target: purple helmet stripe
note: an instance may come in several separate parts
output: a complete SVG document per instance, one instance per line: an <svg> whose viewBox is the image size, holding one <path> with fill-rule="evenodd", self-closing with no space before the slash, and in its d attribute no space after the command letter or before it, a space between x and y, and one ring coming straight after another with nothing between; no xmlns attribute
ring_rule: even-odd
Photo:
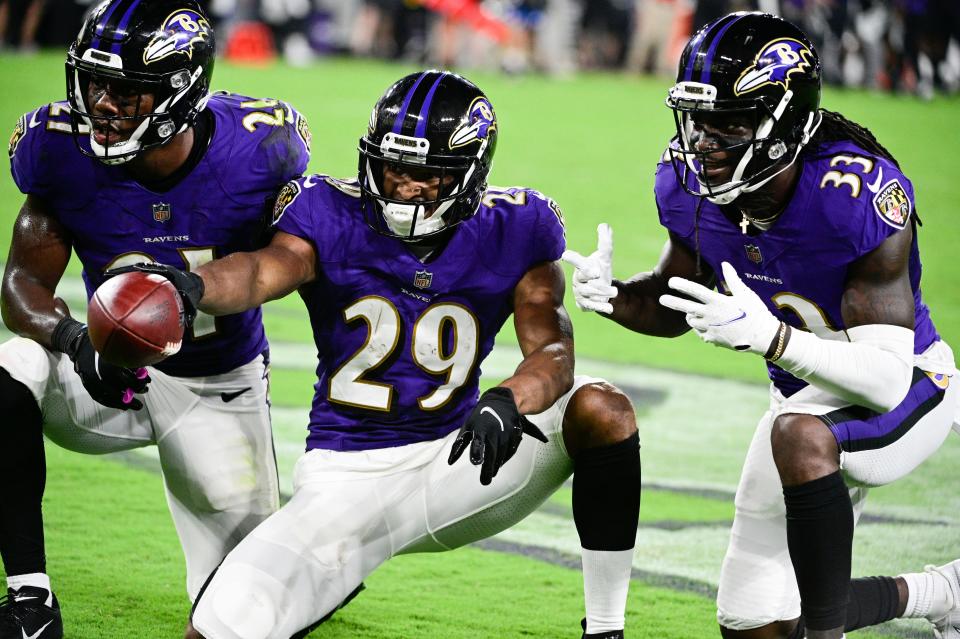
<svg viewBox="0 0 960 639"><path fill-rule="evenodd" d="M426 72L420 74L420 75L405 96L403 104L394 121L392 132L397 134L401 133L404 119L413 96L426 74Z"/></svg>
<svg viewBox="0 0 960 639"><path fill-rule="evenodd" d="M415 134L416 137L425 137L427 124L429 117L429 113L433 97L438 86L441 81L445 76L447 72L441 72L432 85L429 90L421 108Z"/></svg>
<svg viewBox="0 0 960 639"><path fill-rule="evenodd" d="M687 62L687 64L684 76L684 81L689 81L692 79L693 69L699 48L702 44L707 35L709 30L705 29L704 28L691 44L691 52Z"/></svg>
<svg viewBox="0 0 960 639"><path fill-rule="evenodd" d="M712 34L715 33L717 28L738 18L739 14L733 14L719 19L702 29L691 44L691 52L687 62L684 77L684 81L692 81L695 64L701 48L708 39L711 39Z"/></svg>
<svg viewBox="0 0 960 639"><path fill-rule="evenodd" d="M102 34L104 29L109 22L112 15L123 3L122 1L116 3L104 14L96 27L94 37L91 43L91 48L98 48L100 41L100 37Z"/></svg>
<svg viewBox="0 0 960 639"><path fill-rule="evenodd" d="M722 27L717 35L712 41L707 52L702 68L701 83L710 84L710 70L715 52L721 39L730 27L746 15L742 14L736 16Z"/></svg>
<svg viewBox="0 0 960 639"><path fill-rule="evenodd" d="M134 11L139 4L141 0L134 0L122 17L119 24L116 29L116 32L124 32ZM110 51L119 55L121 48L121 43L118 41L113 44Z"/></svg>

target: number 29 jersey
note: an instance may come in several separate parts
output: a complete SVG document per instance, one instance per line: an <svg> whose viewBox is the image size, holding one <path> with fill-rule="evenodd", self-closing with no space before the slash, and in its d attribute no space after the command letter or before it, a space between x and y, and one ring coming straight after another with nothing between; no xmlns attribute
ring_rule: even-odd
<svg viewBox="0 0 960 639"><path fill-rule="evenodd" d="M65 228L82 267L88 298L104 280L105 270L150 260L188 270L233 252L255 250L263 240L275 194L288 181L304 173L309 157L309 131L305 120L290 106L274 99L261 100L219 92L210 96L206 106L211 129L208 146L195 166L169 190L156 193L130 177L124 166L108 166L80 152L73 138L68 104L59 102L44 106L20 118L10 143L11 172L21 192L38 196L48 203L54 217ZM181 351L155 367L171 375L189 377L222 374L246 363L267 348L259 307L242 313L215 318L201 313L185 336ZM89 147L85 129L79 144Z"/></svg>
<svg viewBox="0 0 960 639"><path fill-rule="evenodd" d="M318 354L317 380L310 419L307 449L359 450L389 447L437 439L460 427L477 401L481 363L491 350L495 336L512 311L514 287L534 264L558 260L565 246L562 219L555 203L532 189L488 189L476 215L458 225L442 253L424 263L415 257L401 240L379 234L365 223L356 183L313 174L288 185L278 198L275 228L313 243L318 257L317 278L300 290L309 312Z"/></svg>
<svg viewBox="0 0 960 639"><path fill-rule="evenodd" d="M912 185L892 161L869 153L850 141L826 143L815 152L802 155L798 162L801 174L790 202L770 230L746 234L717 206L704 200L699 218L696 213L698 198L682 190L668 161L658 164L655 191L661 223L692 251L698 250L715 273L721 273L721 262L727 261L734 267L746 285L756 292L775 316L793 327L809 330L826 339L847 340L841 306L851 264L912 223L914 201ZM922 269L916 232L909 255L909 276L914 305L914 353L921 354L939 337L921 294L920 282ZM768 375L775 386L788 397L808 384L773 364L768 363Z"/></svg>

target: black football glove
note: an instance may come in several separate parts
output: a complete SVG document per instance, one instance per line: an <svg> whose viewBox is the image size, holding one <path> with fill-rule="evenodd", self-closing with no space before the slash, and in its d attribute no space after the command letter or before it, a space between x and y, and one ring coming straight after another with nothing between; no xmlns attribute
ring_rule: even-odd
<svg viewBox="0 0 960 639"><path fill-rule="evenodd" d="M174 286L182 299L184 310L183 325L187 328L191 327L198 311L198 304L204 293L204 281L198 274L186 271L182 271L171 266L152 262L147 262L109 270L104 275L109 278L124 273L136 271L160 275L169 280Z"/></svg>
<svg viewBox="0 0 960 639"><path fill-rule="evenodd" d="M455 464L470 443L470 462L475 465L481 465L480 483L488 486L499 470L514 454L519 447L523 432L546 444L548 438L528 419L519 413L511 390L503 387L494 387L482 394L477 404L460 430L449 455L448 464Z"/></svg>
<svg viewBox="0 0 960 639"><path fill-rule="evenodd" d="M131 409L140 410L143 406L142 402L134 397L134 394L147 392L147 386L151 380L145 368L133 369L117 367L101 359L89 339L86 326L68 317L61 320L54 331L51 340L54 348L66 354L74 364L74 369L81 379L84 387L93 399L102 405L123 410Z"/></svg>

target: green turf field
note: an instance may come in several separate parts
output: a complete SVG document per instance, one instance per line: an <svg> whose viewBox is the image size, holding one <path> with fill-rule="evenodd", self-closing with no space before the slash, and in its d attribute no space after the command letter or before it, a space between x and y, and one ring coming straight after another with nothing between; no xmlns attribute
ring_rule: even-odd
<svg viewBox="0 0 960 639"><path fill-rule="evenodd" d="M732 499L743 454L766 400L763 366L756 358L717 350L690 336L676 340L658 340L630 334L597 317L577 312L570 303L577 335L579 372L606 377L625 388L637 404L642 439L645 489L628 615L629 637L650 639L716 637L713 597L732 512ZM664 81L598 74L567 81L479 75L473 78L485 88L498 111L501 134L492 182L535 187L556 198L566 212L569 245L585 253L594 249L596 223L608 221L615 229L615 272L621 277L651 267L664 241L651 196L653 166L672 130L672 117L662 104ZM49 569L63 604L68 637L178 637L187 612L178 544L165 506L153 451L139 451L112 458L89 458L50 447L47 503ZM564 488L536 514L488 543L447 554L399 558L371 576L366 592L313 637L576 637L582 610L576 536L569 514L569 488ZM960 231L954 212L960 163L955 154L960 100L925 102L868 93L827 91L823 104L869 126L895 154L913 181L923 223L924 293L943 336L960 344L960 288L952 265ZM215 88L290 101L309 117L314 137L313 170L344 177L356 171L356 140L365 128L370 107L384 87L412 67L334 59L306 69L217 67ZM960 439L952 435L945 447L911 477L872 493L856 542L854 567L856 574L887 574L953 559L960 548L960 496L955 489ZM305 314L297 298L270 303L265 314L275 360L272 381L275 430L284 490L289 492L290 468L303 447L305 416L312 390L313 353ZM0 77L10 92L0 98L0 121L11 127L22 112L63 97L63 56L58 53L26 58L0 55ZM20 196L9 177L0 178L0 257L5 256ZM486 384L507 376L519 356L507 331L484 368ZM891 624L874 633L856 633L857 637L929 637L918 624ZM60 291L82 317L83 292L75 264Z"/></svg>

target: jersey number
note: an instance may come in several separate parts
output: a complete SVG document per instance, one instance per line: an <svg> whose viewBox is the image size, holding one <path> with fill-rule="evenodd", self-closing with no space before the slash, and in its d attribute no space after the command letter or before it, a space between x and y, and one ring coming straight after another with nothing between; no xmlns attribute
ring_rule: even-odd
<svg viewBox="0 0 960 639"><path fill-rule="evenodd" d="M478 322L466 307L451 303L442 303L428 307L418 318L413 325L411 350L413 361L422 369L434 375L446 375L446 381L428 395L418 398L419 407L424 410L435 410L444 406L458 389L468 381L477 357ZM402 327L399 313L394 304L385 298L378 296L370 296L359 299L344 310L344 318L347 324L360 320L367 324L367 337L360 349L335 371L329 381L328 397L332 402L385 412L391 410L394 392L394 386L363 379L364 374L380 365L392 355L398 344ZM444 351L444 334L453 334L452 347L449 352Z"/></svg>
<svg viewBox="0 0 960 639"><path fill-rule="evenodd" d="M187 271L193 270L214 259L214 250L211 246L203 248L178 249L184 262ZM196 339L212 335L217 332L214 316L202 312L198 312L191 329L192 338ZM145 253L132 252L119 255L105 267L103 271L144 262L158 262L153 257Z"/></svg>
<svg viewBox="0 0 960 639"><path fill-rule="evenodd" d="M822 339L848 341L845 332L836 330L830 322L822 308L812 301L802 296L788 292L776 293L772 298L773 303L780 309L789 308L801 321L803 330L810 331Z"/></svg>
<svg viewBox="0 0 960 639"><path fill-rule="evenodd" d="M255 111L244 116L242 120L243 126L251 133L255 131L256 127L260 124L279 127L284 125L285 122L292 123L292 112L289 111L287 105L275 99L264 99L262 100L245 101L240 104L241 108L256 109L268 108L271 111Z"/></svg>
<svg viewBox="0 0 960 639"><path fill-rule="evenodd" d="M828 184L837 188L845 184L851 188L851 196L855 198L859 197L861 190L861 177L854 173L845 172L837 170L833 170L824 174L819 186L822 190ZM841 164L847 165L858 164L863 168L863 174L871 173L874 167L874 163L871 159L859 156L837 155L832 158L830 162L830 167L835 167Z"/></svg>

